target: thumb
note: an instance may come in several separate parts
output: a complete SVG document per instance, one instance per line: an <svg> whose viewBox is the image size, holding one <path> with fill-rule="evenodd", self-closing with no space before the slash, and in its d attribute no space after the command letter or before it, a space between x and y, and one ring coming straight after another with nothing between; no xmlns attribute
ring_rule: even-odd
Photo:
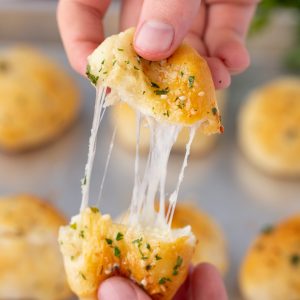
<svg viewBox="0 0 300 300"><path fill-rule="evenodd" d="M121 277L113 277L104 281L101 285L98 292L98 299L101 300L150 300L150 297L141 289L132 282L131 281Z"/></svg>
<svg viewBox="0 0 300 300"><path fill-rule="evenodd" d="M190 27L200 8L200 0L188 0L184 1L180 0L145 0L142 9L135 36L134 45L135 49L139 55L149 60L159 60L167 58L175 51L186 35Z"/></svg>

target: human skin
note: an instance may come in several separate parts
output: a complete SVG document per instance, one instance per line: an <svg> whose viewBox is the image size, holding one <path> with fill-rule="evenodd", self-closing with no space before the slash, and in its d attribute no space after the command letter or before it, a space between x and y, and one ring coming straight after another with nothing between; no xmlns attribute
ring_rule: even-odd
<svg viewBox="0 0 300 300"><path fill-rule="evenodd" d="M204 263L198 265L190 270L189 276L185 282L181 287L173 300L228 300L224 285L220 276L216 268L209 264ZM149 300L151 299L145 292L132 282L130 280L120 277L113 277L103 282L99 289L98 296L99 300Z"/></svg>
<svg viewBox="0 0 300 300"><path fill-rule="evenodd" d="M229 86L231 81L231 75L244 71L249 66L249 56L245 44L245 39L251 19L255 11L256 5L259 0L162 0L122 0L120 19L120 31L132 26L137 28L134 40L134 47L138 54L149 60L158 60L165 59L173 53L181 42L185 40L198 50L201 55L205 56L210 68L216 88L225 88ZM68 57L73 68L81 74L85 73L87 63L86 58L104 39L103 18L110 4L111 0L60 0L58 7L57 17L62 38Z"/></svg>

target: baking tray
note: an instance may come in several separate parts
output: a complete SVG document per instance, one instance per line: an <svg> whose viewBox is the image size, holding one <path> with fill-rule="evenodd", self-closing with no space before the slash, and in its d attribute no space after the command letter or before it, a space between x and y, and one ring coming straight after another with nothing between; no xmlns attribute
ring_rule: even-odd
<svg viewBox="0 0 300 300"><path fill-rule="evenodd" d="M249 244L264 225L275 222L300 210L300 181L286 181L266 176L250 164L239 150L236 139L236 120L240 105L247 94L255 87L283 73L273 55L261 56L254 51L252 65L244 74L234 78L228 93L228 103L224 118L225 132L219 139L217 146L210 154L203 157L190 159L180 193L179 199L198 202L199 206L214 217L223 228L228 242L230 261L230 268L225 280L231 300L242 300L238 289L237 276L241 261ZM0 4L0 46L3 47L23 41L29 41L58 61L67 69L77 82L81 90L82 106L80 117L74 126L55 142L34 151L18 155L0 154L0 194L33 193L45 198L57 205L68 217L78 213L81 198L80 181L84 172L84 167L87 157L88 141L92 120L95 91L89 83L71 70L59 39L55 22L55 3L47 1L37 7L34 1L19 1L7 1L6 5ZM134 154L124 150L120 145L116 144L113 151L103 193L103 199L100 205L102 211L116 216L128 207L132 189ZM109 122L108 111L100 129L97 152L92 183L91 199L97 199L107 153L113 129ZM175 175L181 164L183 155L172 155L169 163L168 188L169 192L176 184L177 177ZM117 19L118 3L114 3L105 20L107 33L113 33L117 28ZM13 27L9 35L6 30L4 18L12 19L18 14L18 24ZM32 31L33 25L42 16L46 23L38 32ZM30 9L31 5L36 9Z"/></svg>

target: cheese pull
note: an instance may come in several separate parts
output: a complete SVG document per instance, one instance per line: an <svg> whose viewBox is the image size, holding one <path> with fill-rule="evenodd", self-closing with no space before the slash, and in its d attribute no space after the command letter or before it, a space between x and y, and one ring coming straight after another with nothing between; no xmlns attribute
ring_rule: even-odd
<svg viewBox="0 0 300 300"><path fill-rule="evenodd" d="M114 275L120 275L131 279L148 293L152 299L171 299L184 281L188 272L189 264L193 255L196 242L195 238L191 231L189 226L181 229L164 231L157 228L146 228L142 230L138 227L132 228L126 225L114 223L109 215L101 215L98 209L88 207L79 215L72 218L70 225L61 228L59 234L59 241L70 286L73 292L82 300L97 300L97 291L101 282Z"/></svg>
<svg viewBox="0 0 300 300"><path fill-rule="evenodd" d="M108 97L108 103L113 103L122 100L146 116L150 116L161 122L190 126L198 122L202 123L200 127L205 134L210 134L222 132L223 128L220 121L219 111L217 105L214 87L209 68L205 60L189 45L183 44L166 60L155 62L145 60L135 52L133 45L134 27L108 38L88 57L87 75L93 84L99 86L105 86L111 88L111 93Z"/></svg>

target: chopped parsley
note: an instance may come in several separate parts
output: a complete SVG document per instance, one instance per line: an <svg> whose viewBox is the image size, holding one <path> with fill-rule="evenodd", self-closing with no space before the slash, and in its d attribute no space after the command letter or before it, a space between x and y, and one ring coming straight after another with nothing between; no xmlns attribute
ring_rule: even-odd
<svg viewBox="0 0 300 300"><path fill-rule="evenodd" d="M297 266L300 265L300 255L296 254L293 254L290 258L290 262L293 266Z"/></svg>
<svg viewBox="0 0 300 300"><path fill-rule="evenodd" d="M180 71L181 78L182 77L184 76L184 72L182 71Z"/></svg>
<svg viewBox="0 0 300 300"><path fill-rule="evenodd" d="M79 234L79 237L83 239L85 238L85 235L84 230L81 230Z"/></svg>
<svg viewBox="0 0 300 300"><path fill-rule="evenodd" d="M125 61L126 64L130 64L130 61L128 60Z"/></svg>
<svg viewBox="0 0 300 300"><path fill-rule="evenodd" d="M168 88L157 90L156 90L153 92L157 95L165 95L169 93L169 88L167 87Z"/></svg>
<svg viewBox="0 0 300 300"><path fill-rule="evenodd" d="M123 51L125 50L121 48L117 48L118 51Z"/></svg>
<svg viewBox="0 0 300 300"><path fill-rule="evenodd" d="M74 229L75 231L77 228L77 223L72 223L71 225L70 223L70 228Z"/></svg>
<svg viewBox="0 0 300 300"><path fill-rule="evenodd" d="M107 74L109 72L106 71L104 72L103 73L103 74Z"/></svg>
<svg viewBox="0 0 300 300"><path fill-rule="evenodd" d="M115 59L112 64L114 66L115 65L117 61Z"/></svg>
<svg viewBox="0 0 300 300"><path fill-rule="evenodd" d="M143 93L143 96L146 92L147 91L143 91L142 95Z"/></svg>
<svg viewBox="0 0 300 300"><path fill-rule="evenodd" d="M105 239L108 245L112 245L113 241L111 239L107 238Z"/></svg>
<svg viewBox="0 0 300 300"><path fill-rule="evenodd" d="M91 68L89 64L87 65L86 74L87 76L91 82L95 85L97 84L99 77L100 76L96 76L91 73Z"/></svg>
<svg viewBox="0 0 300 300"><path fill-rule="evenodd" d="M213 115L216 115L217 113L217 108L215 107L213 107L212 110Z"/></svg>
<svg viewBox="0 0 300 300"><path fill-rule="evenodd" d="M166 284L164 283L169 282L173 281L169 278L167 277L163 277L159 279L158 283L161 285Z"/></svg>
<svg viewBox="0 0 300 300"><path fill-rule="evenodd" d="M100 210L96 207L90 207L91 211L94 213L98 213L99 211Z"/></svg>
<svg viewBox="0 0 300 300"><path fill-rule="evenodd" d="M151 270L152 266L149 264L150 265L146 265L145 269L148 271Z"/></svg>
<svg viewBox="0 0 300 300"><path fill-rule="evenodd" d="M73 256L72 256L69 258L73 261L75 257Z"/></svg>
<svg viewBox="0 0 300 300"><path fill-rule="evenodd" d="M86 185L87 181L87 177L85 175L84 177L81 181L82 186L83 185Z"/></svg>
<svg viewBox="0 0 300 300"><path fill-rule="evenodd" d="M85 280L87 280L86 276L81 272L79 272L80 276Z"/></svg>
<svg viewBox="0 0 300 300"><path fill-rule="evenodd" d="M146 243L146 248L150 251L151 251L151 247L149 243Z"/></svg>
<svg viewBox="0 0 300 300"><path fill-rule="evenodd" d="M114 254L116 257L120 257L121 252L119 248L118 247L114 247Z"/></svg>
<svg viewBox="0 0 300 300"><path fill-rule="evenodd" d="M116 238L117 241L119 241L123 239L124 235L120 232L118 232Z"/></svg>
<svg viewBox="0 0 300 300"><path fill-rule="evenodd" d="M178 270L181 266L183 262L183 260L181 256L178 256L177 259L176 263L173 269L173 273L171 274L176 275L178 274Z"/></svg>
<svg viewBox="0 0 300 300"><path fill-rule="evenodd" d="M159 85L154 82L151 82L151 87L158 88L160 88Z"/></svg>
<svg viewBox="0 0 300 300"><path fill-rule="evenodd" d="M162 257L161 257L157 254L156 253L155 258L157 261L162 259Z"/></svg>
<svg viewBox="0 0 300 300"><path fill-rule="evenodd" d="M140 70L138 67L134 66L135 71L136 70Z"/></svg>
<svg viewBox="0 0 300 300"><path fill-rule="evenodd" d="M133 240L132 242L133 244L137 244L138 246L139 247L140 247L143 239L142 237L139 239Z"/></svg>
<svg viewBox="0 0 300 300"><path fill-rule="evenodd" d="M188 79L189 88L192 88L194 86L195 76L189 76Z"/></svg>
<svg viewBox="0 0 300 300"><path fill-rule="evenodd" d="M105 61L105 59L103 59L101 63L103 65Z"/></svg>
<svg viewBox="0 0 300 300"><path fill-rule="evenodd" d="M268 234L272 233L272 232L274 229L275 228L271 225L266 225L262 228L261 232L264 234Z"/></svg>
<svg viewBox="0 0 300 300"><path fill-rule="evenodd" d="M169 110L167 110L167 111L163 113L163 115L169 117L170 115Z"/></svg>
<svg viewBox="0 0 300 300"><path fill-rule="evenodd" d="M140 65L141 61L141 56L137 55L136 59L137 57L137 61Z"/></svg>

